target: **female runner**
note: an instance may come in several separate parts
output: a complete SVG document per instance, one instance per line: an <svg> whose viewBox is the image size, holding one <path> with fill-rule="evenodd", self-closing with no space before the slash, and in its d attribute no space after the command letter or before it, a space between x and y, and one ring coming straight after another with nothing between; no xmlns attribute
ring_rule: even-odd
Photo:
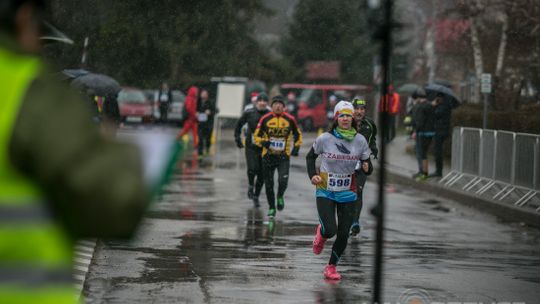
<svg viewBox="0 0 540 304"><path fill-rule="evenodd" d="M309 178L316 187L316 201L320 224L318 225L313 243L313 252L318 255L322 252L326 240L337 235L328 264L325 267L323 272L325 279L340 280L341 276L335 269L347 245L349 230L353 222L355 214L355 203L357 199L355 175L355 167L360 160L362 170L367 173L371 173L372 167L369 157L371 152L364 137L355 130L356 123L353 118L353 105L346 101L341 101L334 107L334 119L328 131L318 137L306 158ZM316 170L315 162L320 155L322 159L319 174Z"/></svg>

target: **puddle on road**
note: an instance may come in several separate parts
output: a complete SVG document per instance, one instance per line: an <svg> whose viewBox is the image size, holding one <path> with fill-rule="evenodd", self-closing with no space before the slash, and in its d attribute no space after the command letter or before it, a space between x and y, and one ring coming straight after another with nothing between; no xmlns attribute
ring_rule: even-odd
<svg viewBox="0 0 540 304"><path fill-rule="evenodd" d="M425 200L421 200L420 203L421 203L429 205L439 205L442 203L438 200L432 199L427 199Z"/></svg>

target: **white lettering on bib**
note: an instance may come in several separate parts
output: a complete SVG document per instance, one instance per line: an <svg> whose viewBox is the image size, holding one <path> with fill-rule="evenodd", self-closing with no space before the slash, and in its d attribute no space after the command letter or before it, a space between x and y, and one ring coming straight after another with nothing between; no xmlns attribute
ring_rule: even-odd
<svg viewBox="0 0 540 304"><path fill-rule="evenodd" d="M284 151L285 149L285 139L281 138L277 138L271 137L270 140L270 149L274 151Z"/></svg>
<svg viewBox="0 0 540 304"><path fill-rule="evenodd" d="M327 190L335 192L350 190L351 188L352 179L352 175L350 174L342 174L328 173Z"/></svg>

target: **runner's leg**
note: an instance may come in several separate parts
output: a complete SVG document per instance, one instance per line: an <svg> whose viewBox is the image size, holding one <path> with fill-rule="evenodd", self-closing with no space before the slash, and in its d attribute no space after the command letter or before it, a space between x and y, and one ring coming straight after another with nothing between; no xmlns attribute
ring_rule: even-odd
<svg viewBox="0 0 540 304"><path fill-rule="evenodd" d="M278 190L277 197L279 198L283 197L288 185L289 171L290 165L290 161L289 157L285 156L286 157L279 157L278 172Z"/></svg>
<svg viewBox="0 0 540 304"><path fill-rule="evenodd" d="M278 163L273 155L267 155L262 158L264 180L267 199L270 209L275 209L275 204L274 183L274 173L277 168Z"/></svg>
<svg viewBox="0 0 540 304"><path fill-rule="evenodd" d="M260 152L261 151L257 151L256 155L254 155L254 170L256 178L255 185L254 197L258 198L264 184L264 179L262 167L262 158Z"/></svg>
<svg viewBox="0 0 540 304"><path fill-rule="evenodd" d="M336 204L334 201L321 197L317 197L316 199L318 215L319 217L319 221L321 225L321 235L325 238L330 238L337 234L337 229L336 218L335 214Z"/></svg>
<svg viewBox="0 0 540 304"><path fill-rule="evenodd" d="M190 130L191 126L191 121L189 120L185 120L183 126L181 130L177 135L176 139L179 140Z"/></svg>
<svg viewBox="0 0 540 304"><path fill-rule="evenodd" d="M192 128L193 143L194 147L198 146L198 141L199 143L198 136L198 122L194 121L192 123L191 129Z"/></svg>
<svg viewBox="0 0 540 304"><path fill-rule="evenodd" d="M256 172L257 151L253 149L246 145L245 150L245 155L247 166L247 171L248 183L251 188L254 186L254 182L257 171Z"/></svg>
<svg viewBox="0 0 540 304"><path fill-rule="evenodd" d="M338 226L337 231L337 236L332 248L332 254L328 263L332 265L337 265L339 261L342 254L346 248L349 235L349 230L352 224L355 212L355 202L349 203L336 203L337 207Z"/></svg>
<svg viewBox="0 0 540 304"><path fill-rule="evenodd" d="M362 170L358 170L356 174L357 190L357 199L355 202L355 214L353 220L353 222L359 222L359 220L361 212L363 205L363 189L365 185L367 178L367 177Z"/></svg>

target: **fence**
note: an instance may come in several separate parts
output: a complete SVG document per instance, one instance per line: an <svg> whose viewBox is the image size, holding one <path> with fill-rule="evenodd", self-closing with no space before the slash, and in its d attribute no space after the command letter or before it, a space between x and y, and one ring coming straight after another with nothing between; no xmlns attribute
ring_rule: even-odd
<svg viewBox="0 0 540 304"><path fill-rule="evenodd" d="M473 192L478 195L491 197L491 199L508 202L520 207L526 206L535 209L536 213L540 211L540 136L529 134L471 128L457 127L453 129L452 140L452 159L451 172L441 179L441 183L448 187L458 187L465 191Z"/></svg>

